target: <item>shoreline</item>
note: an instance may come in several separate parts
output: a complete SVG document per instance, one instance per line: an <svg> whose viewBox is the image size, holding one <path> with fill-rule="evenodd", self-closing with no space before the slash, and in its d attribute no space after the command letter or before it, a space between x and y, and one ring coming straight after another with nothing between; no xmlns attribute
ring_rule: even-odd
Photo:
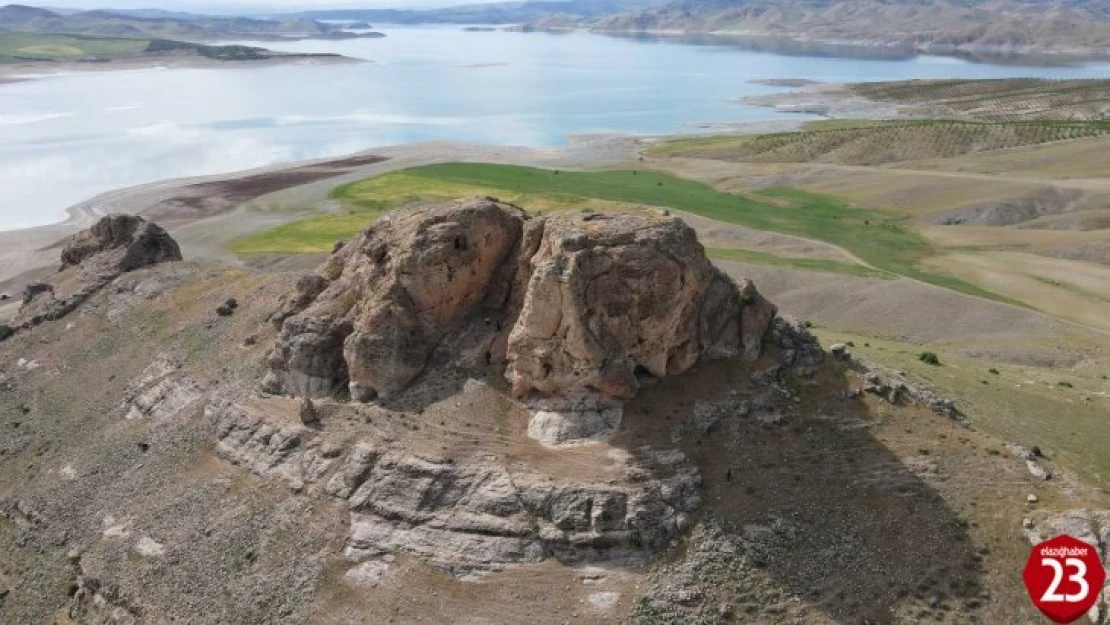
<svg viewBox="0 0 1110 625"><path fill-rule="evenodd" d="M0 231L0 292L11 292L38 272L56 264L57 247L62 241L107 213L123 212L147 216L170 230L192 257L218 258L238 263L238 259L223 247L227 241L260 227L275 225L322 211L333 211L337 208L327 195L337 185L392 170L447 161L469 161L571 168L605 166L634 161L641 147L664 136L648 137L624 135L575 135L563 146L542 148L485 145L446 141L417 142L370 148L337 157L289 162L250 169L196 177L170 178L105 192L68 207L61 222ZM244 218L244 205L262 205L267 209Z"/></svg>
<svg viewBox="0 0 1110 625"><path fill-rule="evenodd" d="M276 54L271 58L255 60L220 60L197 56L167 56L147 58L140 57L99 61L33 61L5 64L0 64L0 85L29 81L41 77L76 73L121 71L162 68L167 69L226 69L261 68L283 65L319 65L373 63L371 60L326 53L314 54Z"/></svg>

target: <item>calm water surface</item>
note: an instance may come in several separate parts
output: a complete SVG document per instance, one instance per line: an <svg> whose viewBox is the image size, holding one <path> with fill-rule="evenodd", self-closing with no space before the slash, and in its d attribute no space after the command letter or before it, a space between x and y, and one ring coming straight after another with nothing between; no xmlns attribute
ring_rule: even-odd
<svg viewBox="0 0 1110 625"><path fill-rule="evenodd" d="M157 69L50 76L28 82L0 85L0 230L58 221L68 206L104 191L166 178L224 172L307 158L335 156L370 147L430 139L447 139L510 145L547 146L561 144L571 134L613 132L646 134L691 131L696 123L774 120L788 114L734 102L740 96L775 92L776 88L749 84L751 79L792 77L834 82L951 77L1109 77L1110 63L1049 67L985 64L940 57L861 59L783 55L718 45L686 45L675 42L575 34L564 35L463 31L458 27L384 27L387 38L328 42L314 41L260 44L282 50L339 53L375 61L348 65L290 65L251 69Z"/></svg>

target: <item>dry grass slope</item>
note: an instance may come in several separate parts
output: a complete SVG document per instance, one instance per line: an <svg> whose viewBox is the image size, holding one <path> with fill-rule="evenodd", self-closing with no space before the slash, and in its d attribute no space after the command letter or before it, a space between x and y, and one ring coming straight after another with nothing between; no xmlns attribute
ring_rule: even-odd
<svg viewBox="0 0 1110 625"><path fill-rule="evenodd" d="M846 165L871 166L915 160L943 158L1084 138L1110 135L1110 122L1066 122L1032 121L994 123L950 120L914 120L845 125L814 124L801 131L760 135L729 136L680 140L652 149L649 153L656 156L682 156L738 162L832 163Z"/></svg>
<svg viewBox="0 0 1110 625"><path fill-rule="evenodd" d="M956 79L952 80L919 80L856 84L849 87L852 92L873 100L906 104L925 105L938 114L988 121L1048 120L1067 121L1094 121L1110 119L1110 80L1058 80L1024 79L973 80Z"/></svg>

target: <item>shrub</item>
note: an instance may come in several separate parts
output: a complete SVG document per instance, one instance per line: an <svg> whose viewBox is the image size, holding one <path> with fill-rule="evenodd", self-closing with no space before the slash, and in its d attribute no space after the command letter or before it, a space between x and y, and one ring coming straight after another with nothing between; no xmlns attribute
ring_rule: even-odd
<svg viewBox="0 0 1110 625"><path fill-rule="evenodd" d="M1000 373L998 369L991 367L993 368L988 369L988 373L995 375L999 375Z"/></svg>
<svg viewBox="0 0 1110 625"><path fill-rule="evenodd" d="M941 364L940 360L936 353L929 351L924 351L919 356L920 361L930 365L937 366Z"/></svg>

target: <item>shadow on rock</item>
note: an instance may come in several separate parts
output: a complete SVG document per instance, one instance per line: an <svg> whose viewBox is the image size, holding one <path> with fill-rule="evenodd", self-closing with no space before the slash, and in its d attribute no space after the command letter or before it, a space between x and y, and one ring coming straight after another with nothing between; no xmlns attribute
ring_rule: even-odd
<svg viewBox="0 0 1110 625"><path fill-rule="evenodd" d="M635 448L676 444L699 466L703 479L704 504L683 557L653 574L653 586L637 605L638 622L727 622L827 618L837 623L889 623L924 618L945 622L973 622L981 598L979 559L963 522L928 481L936 467L925 458L901 458L878 438L875 430L900 418L935 419L945 427L956 427L938 417L908 408L892 408L877 416L859 399L843 399L848 383L839 364L826 365L815 380L781 378L769 383L752 383L752 369L731 361L700 365L699 371L651 387L626 406L624 428L616 443Z"/></svg>

